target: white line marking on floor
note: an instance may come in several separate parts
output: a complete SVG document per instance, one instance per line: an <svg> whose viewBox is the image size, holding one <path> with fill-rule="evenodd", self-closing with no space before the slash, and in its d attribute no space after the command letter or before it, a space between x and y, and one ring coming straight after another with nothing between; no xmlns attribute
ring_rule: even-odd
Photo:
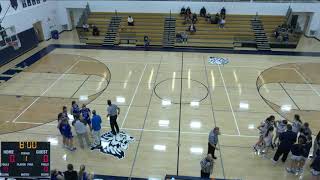
<svg viewBox="0 0 320 180"><path fill-rule="evenodd" d="M135 131L139 131L152 132L169 133L178 133L178 131L174 130L163 130L151 129L147 129L129 128L120 128L124 130ZM53 126L57 126L57 124L50 123L46 123L28 122L23 122L19 121L21 122L17 122L15 123L27 124L44 125ZM258 138L259 136L244 135L240 135L234 134L236 135L228 134L221 134L222 136L237 137L243 137L254 138ZM186 132L181 132L181 134L190 134L199 135L203 135L207 136L208 134L209 133L201 132L192 132L184 131ZM110 126L102 126L102 129L110 129Z"/></svg>
<svg viewBox="0 0 320 180"><path fill-rule="evenodd" d="M312 85L303 75L303 74L300 73L296 68L298 68L296 65L293 66L297 67L295 68L294 69L297 74L304 80L315 93L319 96L320 96L320 94Z"/></svg>
<svg viewBox="0 0 320 180"><path fill-rule="evenodd" d="M141 75L138 83L135 90L132 98L126 113L122 123L120 127L121 128L122 128L125 122L130 109L136 94L142 79L145 72L146 68L148 64L146 64Z"/></svg>
<svg viewBox="0 0 320 180"><path fill-rule="evenodd" d="M79 61L76 62L68 69L57 79L38 97L26 108L14 119L13 120L12 122L15 123L17 119L29 109L32 105L38 101L41 97L42 96L52 88L57 82L63 78L66 74L67 73L77 64L78 64Z"/></svg>
<svg viewBox="0 0 320 180"><path fill-rule="evenodd" d="M228 99L231 110L234 120L238 133L239 137L241 135L237 121L237 119L236 119L234 111L232 105L229 95L225 82L223 75L221 71L220 65L218 66L221 77L223 84L227 97L227 99Z"/></svg>

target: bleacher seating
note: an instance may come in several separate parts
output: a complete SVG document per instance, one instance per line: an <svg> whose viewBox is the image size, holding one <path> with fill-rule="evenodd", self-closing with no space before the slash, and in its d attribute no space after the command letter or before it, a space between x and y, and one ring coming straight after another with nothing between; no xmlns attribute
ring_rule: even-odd
<svg viewBox="0 0 320 180"><path fill-rule="evenodd" d="M114 14L114 13L95 12L91 12L88 18L88 22L87 22L90 26L94 24L95 25L97 26L100 32L99 36L93 36L92 33L92 28L89 28L89 32L85 32L85 37L86 35L87 39L86 43L89 44L96 45L100 45L103 43L106 33L108 29L108 26L110 22L111 18Z"/></svg>
<svg viewBox="0 0 320 180"><path fill-rule="evenodd" d="M264 26L265 32L268 38L270 43L281 43L274 37L273 33L276 28L280 25L282 25L285 21L285 16L260 16L260 18L262 21ZM299 40L300 37L294 34L290 34L289 37L289 43L297 44Z"/></svg>
<svg viewBox="0 0 320 180"><path fill-rule="evenodd" d="M251 21L254 17L254 15L233 15L227 14L225 28L219 28L217 24L211 24L205 21L205 18L198 16L198 22L194 25L196 25L197 32L190 34L188 32L188 39L187 43L176 42L174 47L190 47L213 48L235 48L239 42L253 44L255 43L255 37L251 25ZM117 13L117 15L122 17L117 36L115 41L115 45L124 45L129 44L141 46L144 44L144 36L149 36L151 46L162 46L163 41L164 25L165 17L169 16L169 14L159 13ZM86 44L102 45L112 16L116 16L114 12L91 12L88 19L88 24L90 25L95 24L100 31L100 36L92 36L92 27L89 32L85 32L85 36L87 37ZM259 15L270 43L279 43L273 36L273 32L276 27L284 22L285 18L284 16L269 16ZM184 18L178 14L171 15L176 18L176 24L175 31L176 33L183 32L188 28L189 24L183 24ZM128 26L127 19L130 14L134 19L134 26ZM299 37L292 35L289 38L289 43L293 42L297 44Z"/></svg>
<svg viewBox="0 0 320 180"><path fill-rule="evenodd" d="M150 45L162 45L162 40L164 28L164 20L167 15L168 14L142 13L120 13L119 16L122 16L122 20L119 29L119 36L117 39L119 45L123 44L127 44L144 45L144 36L148 36L150 41ZM133 17L134 21L134 26L128 26L127 21L127 19L129 15Z"/></svg>
<svg viewBox="0 0 320 180"><path fill-rule="evenodd" d="M239 38L247 40L254 40L254 34L251 28L250 21L253 17L250 15L226 15L226 21L225 28L220 29L217 24L211 24L205 21L205 18L201 17L198 17L198 21L195 25L197 30L196 32L192 34L188 33L188 42L184 44L180 43L175 43L176 47L183 47L187 46L196 47L211 47L234 48L234 42L236 38ZM176 32L178 33L186 30L189 25L188 24L184 25L184 17L177 15L176 28Z"/></svg>

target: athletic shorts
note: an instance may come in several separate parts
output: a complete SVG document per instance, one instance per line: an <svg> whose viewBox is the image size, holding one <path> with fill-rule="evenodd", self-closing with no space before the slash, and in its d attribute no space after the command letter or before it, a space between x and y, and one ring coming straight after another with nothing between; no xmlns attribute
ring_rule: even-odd
<svg viewBox="0 0 320 180"><path fill-rule="evenodd" d="M67 132L66 134L66 132L62 135L66 138L69 139L73 138L72 132Z"/></svg>
<svg viewBox="0 0 320 180"><path fill-rule="evenodd" d="M311 169L311 174L314 176L320 176L320 171L317 171L313 169Z"/></svg>
<svg viewBox="0 0 320 180"><path fill-rule="evenodd" d="M90 118L85 120L88 125L91 125L91 119Z"/></svg>
<svg viewBox="0 0 320 180"><path fill-rule="evenodd" d="M299 156L291 155L291 160L296 161L300 161L302 158L302 156Z"/></svg>

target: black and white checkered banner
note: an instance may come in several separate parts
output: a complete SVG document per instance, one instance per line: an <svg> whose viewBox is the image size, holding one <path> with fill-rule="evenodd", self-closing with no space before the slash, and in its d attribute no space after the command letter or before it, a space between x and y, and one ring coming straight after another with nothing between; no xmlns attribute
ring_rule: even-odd
<svg viewBox="0 0 320 180"><path fill-rule="evenodd" d="M208 62L211 64L222 65L224 65L230 62L229 61L227 58L215 57L209 57Z"/></svg>

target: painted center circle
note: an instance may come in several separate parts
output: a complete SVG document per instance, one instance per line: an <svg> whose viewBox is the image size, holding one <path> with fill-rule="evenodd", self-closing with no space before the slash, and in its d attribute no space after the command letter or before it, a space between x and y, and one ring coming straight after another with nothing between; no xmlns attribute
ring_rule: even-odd
<svg viewBox="0 0 320 180"><path fill-rule="evenodd" d="M154 89L155 95L159 98L163 100L169 100L173 103L175 104L179 104L180 102L180 96L181 98L181 103L186 104L190 104L190 102L200 102L205 99L208 95L208 87L199 81L191 79L185 78L172 78L161 81L157 84Z"/></svg>

